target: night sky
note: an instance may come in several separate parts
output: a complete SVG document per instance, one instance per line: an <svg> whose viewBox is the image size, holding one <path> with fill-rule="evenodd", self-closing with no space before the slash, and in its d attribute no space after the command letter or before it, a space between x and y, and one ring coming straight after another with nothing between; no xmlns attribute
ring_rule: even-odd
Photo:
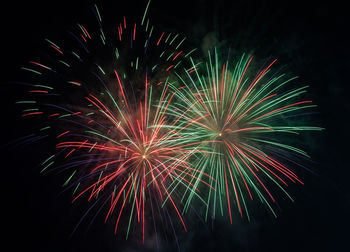
<svg viewBox="0 0 350 252"><path fill-rule="evenodd" d="M237 217L231 226L227 220L215 222L213 232L204 228L193 230L179 236L183 251L349 251L349 230L350 194L348 180L350 174L349 157L349 85L350 55L349 22L347 7L339 1L330 1L326 3L286 2L275 3L268 1L214 1L210 0L164 1L154 0L150 7L151 22L161 29L174 30L187 36L190 45L206 50L214 39L221 46L230 47L234 50L253 52L259 58L278 58L278 62L300 78L302 84L309 84L311 98L318 104L316 121L325 131L308 136L309 151L314 161L312 168L315 173L302 173L305 185L290 188L296 202L280 202L281 210L277 219L267 214L258 214L251 223ZM1 60L3 64L1 78L2 148L1 146L2 209L6 210L2 215L2 229L5 234L5 247L10 246L10 251L153 251L150 245L141 246L115 238L112 225L102 223L104 218L97 218L95 224L88 229L88 223L81 226L70 239L70 235L88 205L71 205L71 194L61 194L64 177L51 175L43 176L39 174L39 156L48 150L44 142L32 146L13 148L5 144L29 131L31 127L22 121L18 110L13 104L18 95L6 87L10 81L20 79L18 69L31 59L40 48L45 37L63 32L78 21L80 16L87 16L90 6L88 1L73 1L59 1L11 2L2 7L1 24ZM132 15L135 8L144 8L144 1L102 1L101 7L104 16L115 17L118 22L123 15ZM163 245L165 251L176 251L176 245Z"/></svg>

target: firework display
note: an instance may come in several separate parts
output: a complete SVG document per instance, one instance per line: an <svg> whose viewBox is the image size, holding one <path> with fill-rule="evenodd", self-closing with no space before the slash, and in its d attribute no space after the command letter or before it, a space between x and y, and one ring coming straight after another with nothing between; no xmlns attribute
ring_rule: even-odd
<svg viewBox="0 0 350 252"><path fill-rule="evenodd" d="M148 233L176 233L178 229L187 231L186 216L192 209L205 220L221 215L228 215L232 224L235 207L239 215L250 220L249 201L259 201L275 216L274 204L278 193L292 199L286 188L291 183L304 184L298 175L299 163L302 158L309 158L308 154L297 145L299 132L322 130L303 118L316 106L305 97L307 86L294 86L297 78L274 72L275 59L257 69L253 57L245 54L225 59L215 48L206 59L194 56L195 49L185 48L186 37L179 34L156 30L148 18L149 0L138 20L122 16L114 26L104 23L102 14L96 4L91 7L95 22L77 23L60 42L46 37L43 53L22 67L23 77L28 81L17 81L26 95L15 103L22 109L22 117L39 125L37 132L23 139L28 142L48 139L50 143L54 142L55 151L41 161L41 173L66 173L64 189L73 193L72 202L87 200L97 212L106 209L105 220L113 222L115 233L124 233L127 239L131 233L141 234L143 244Z"/></svg>

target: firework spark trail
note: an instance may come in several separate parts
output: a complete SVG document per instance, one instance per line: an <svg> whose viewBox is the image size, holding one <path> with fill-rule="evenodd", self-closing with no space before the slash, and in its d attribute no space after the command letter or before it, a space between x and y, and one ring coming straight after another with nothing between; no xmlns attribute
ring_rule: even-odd
<svg viewBox="0 0 350 252"><path fill-rule="evenodd" d="M267 66L254 75L250 69L254 58L244 55L232 67L229 60L220 65L218 52L215 48L214 55L209 54L208 60L205 64L192 61L192 67L177 75L181 84L170 86L176 93L177 101L168 113L180 118L175 124L182 129L179 133L184 136L193 138L193 142L201 142L197 147L208 151L205 155L197 156L197 159L192 161L195 168L211 176L210 185L216 190L207 190L206 199L206 220L209 214L215 218L218 211L223 215L225 204L232 224L232 206L236 205L238 211L241 216L245 215L250 218L246 200L258 198L276 216L272 205L276 200L268 185L273 184L291 199L284 187L288 186L288 182L304 184L300 178L285 163L287 159L275 159L273 153L269 154L269 146L289 151L289 155L299 154L308 157L305 151L285 143L283 135L292 134L298 134L302 131L318 131L323 128L295 124L290 126L294 122L286 120L289 115L315 107L310 100L300 100L300 96L305 93L307 86L298 88L282 93L285 88L294 78L286 79L284 74L277 76L269 77L269 73L276 60L274 60ZM182 198L187 209L193 197L192 192L187 191ZM189 181L196 187L200 188L203 184L193 178ZM197 174L199 179L202 175Z"/></svg>

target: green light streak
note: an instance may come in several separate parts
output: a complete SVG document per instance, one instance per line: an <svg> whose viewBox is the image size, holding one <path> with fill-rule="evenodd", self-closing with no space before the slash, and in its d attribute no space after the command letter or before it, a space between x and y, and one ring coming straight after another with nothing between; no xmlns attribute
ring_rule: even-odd
<svg viewBox="0 0 350 252"><path fill-rule="evenodd" d="M41 75L42 73L38 71L28 68L25 67L21 67L22 70L25 70L36 74Z"/></svg>

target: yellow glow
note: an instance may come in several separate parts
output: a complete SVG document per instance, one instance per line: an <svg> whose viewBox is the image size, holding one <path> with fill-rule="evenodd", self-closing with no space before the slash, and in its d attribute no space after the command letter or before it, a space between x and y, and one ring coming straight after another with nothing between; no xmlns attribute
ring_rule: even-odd
<svg viewBox="0 0 350 252"><path fill-rule="evenodd" d="M218 133L219 136L223 136L222 135L221 131L220 133Z"/></svg>
<svg viewBox="0 0 350 252"><path fill-rule="evenodd" d="M146 159L146 155L142 155L142 158L145 159Z"/></svg>

